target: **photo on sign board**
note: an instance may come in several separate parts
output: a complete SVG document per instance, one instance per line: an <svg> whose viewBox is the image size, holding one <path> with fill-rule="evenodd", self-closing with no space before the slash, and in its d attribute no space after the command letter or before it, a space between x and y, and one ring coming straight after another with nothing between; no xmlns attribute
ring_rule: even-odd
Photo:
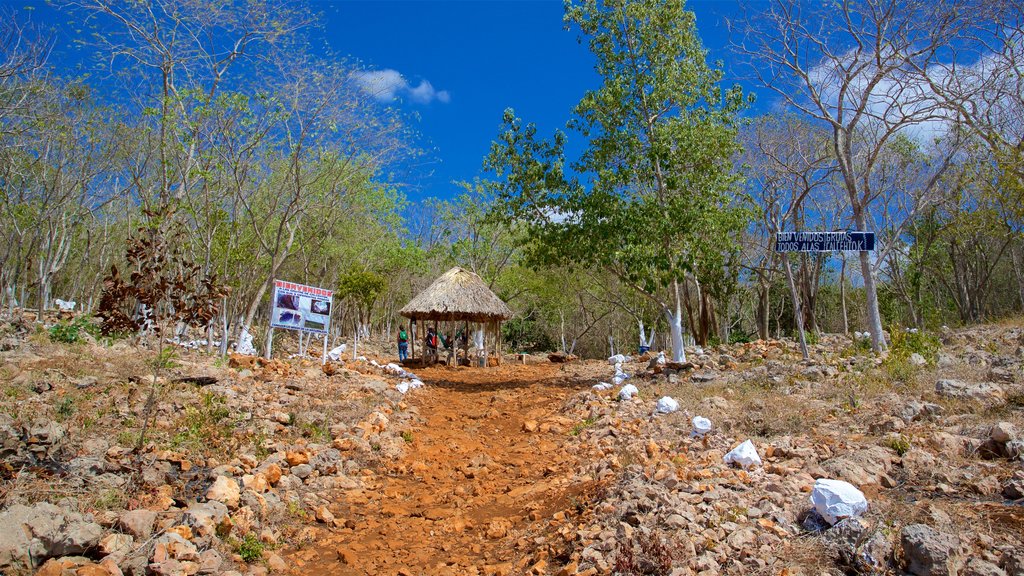
<svg viewBox="0 0 1024 576"><path fill-rule="evenodd" d="M330 304L331 304L329 300L313 300L311 303L311 311L313 314L328 315L330 314Z"/></svg>
<svg viewBox="0 0 1024 576"><path fill-rule="evenodd" d="M299 310L300 300L299 296L278 292L276 307L291 310Z"/></svg>
<svg viewBox="0 0 1024 576"><path fill-rule="evenodd" d="M307 319L304 324L304 327L311 330L316 330L321 331L325 329L325 323L315 321L311 319Z"/></svg>
<svg viewBox="0 0 1024 576"><path fill-rule="evenodd" d="M297 313L286 310L281 310L278 319L279 323L287 325L302 326L302 315Z"/></svg>

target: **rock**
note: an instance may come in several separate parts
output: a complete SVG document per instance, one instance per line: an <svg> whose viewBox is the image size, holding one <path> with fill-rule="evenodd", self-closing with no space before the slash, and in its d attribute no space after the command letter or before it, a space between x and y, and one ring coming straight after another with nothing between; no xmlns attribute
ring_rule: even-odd
<svg viewBox="0 0 1024 576"><path fill-rule="evenodd" d="M920 354L915 352L910 355L908 361L911 365L920 367L927 365L927 360Z"/></svg>
<svg viewBox="0 0 1024 576"><path fill-rule="evenodd" d="M942 414L942 407L933 403L921 402L913 399L901 408L898 416L907 423L924 419L936 416Z"/></svg>
<svg viewBox="0 0 1024 576"><path fill-rule="evenodd" d="M291 473L295 476L299 478L304 479L310 476L313 471L313 467L309 464L299 464L291 468Z"/></svg>
<svg viewBox="0 0 1024 576"><path fill-rule="evenodd" d="M691 375L691 380L695 383L706 383L711 382L718 379L718 374L707 372L702 373L696 373Z"/></svg>
<svg viewBox="0 0 1024 576"><path fill-rule="evenodd" d="M1002 495L1006 498L1012 500L1017 500L1024 499L1024 480L1021 473L1018 473L1018 475L1005 481L1002 486Z"/></svg>
<svg viewBox="0 0 1024 576"><path fill-rule="evenodd" d="M286 452L285 459L289 466L295 466L308 463L310 459L308 453L301 451L290 451Z"/></svg>
<svg viewBox="0 0 1024 576"><path fill-rule="evenodd" d="M962 565L962 561L959 555L960 539L954 535L939 532L924 524L912 524L902 529L901 536L901 542L906 570L911 574L918 576L957 576Z"/></svg>
<svg viewBox="0 0 1024 576"><path fill-rule="evenodd" d="M1016 428L1012 423L1006 422L999 422L992 427L989 434L990 439L998 443L1004 444L1017 439L1019 434Z"/></svg>
<svg viewBox="0 0 1024 576"><path fill-rule="evenodd" d="M996 384L987 382L979 383L968 383L960 380L948 379L941 379L936 384L936 391L939 395L951 398L966 399L981 401L1002 400L1005 396L1005 392L1002 387Z"/></svg>
<svg viewBox="0 0 1024 576"><path fill-rule="evenodd" d="M1007 576L1007 573L996 565L992 563L979 558L972 558L968 563L963 572L963 576Z"/></svg>
<svg viewBox="0 0 1024 576"><path fill-rule="evenodd" d="M851 568L857 573L881 574L885 572L892 553L892 545L881 531L871 529L865 521L859 518L847 518L839 522L829 529L822 533L822 540L826 548L834 557L839 564Z"/></svg>
<svg viewBox="0 0 1024 576"><path fill-rule="evenodd" d="M230 529L229 511L226 505L218 501L208 501L210 502L192 504L185 512L182 521L193 528L200 537L215 536L219 529L224 532Z"/></svg>
<svg viewBox="0 0 1024 576"><path fill-rule="evenodd" d="M278 554L271 553L266 560L267 567L273 572L286 572L288 569L288 565Z"/></svg>
<svg viewBox="0 0 1024 576"><path fill-rule="evenodd" d="M103 534L102 526L84 519L80 514L68 512L53 504L42 502L30 507L18 504L12 506L0 514L0 570L11 571L20 568L32 568L35 561L47 558L81 554L96 548Z"/></svg>
<svg viewBox="0 0 1024 576"><path fill-rule="evenodd" d="M215 501L223 503L229 508L234 509L238 507L240 498L240 488L238 482L232 478L224 476L218 476L206 493L206 497L208 501Z"/></svg>
<svg viewBox="0 0 1024 576"><path fill-rule="evenodd" d="M131 535L116 533L109 533L100 540L98 549L100 553L106 556L114 555L119 556L127 554L131 549L134 544L134 539Z"/></svg>
<svg viewBox="0 0 1024 576"><path fill-rule="evenodd" d="M119 524L124 531L139 540L146 540L152 535L155 522L158 514L154 511L142 509L123 512L118 519Z"/></svg>

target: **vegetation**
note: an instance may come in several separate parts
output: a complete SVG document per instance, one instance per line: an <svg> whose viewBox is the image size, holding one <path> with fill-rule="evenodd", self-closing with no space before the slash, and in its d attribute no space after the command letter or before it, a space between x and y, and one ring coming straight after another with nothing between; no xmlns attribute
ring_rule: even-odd
<svg viewBox="0 0 1024 576"><path fill-rule="evenodd" d="M267 322L269 290L277 277L336 289L334 335L392 339L400 306L453 264L476 271L518 314L503 336L516 351L560 349L587 357L634 350L644 334L679 361L690 338L699 345L792 335L811 345L818 333L864 331L873 351L892 350L890 367L906 378L905 361L916 352L932 363L937 350L931 337L941 326L976 322L1024 312L1024 177L1017 115L1024 103L1017 87L1021 2L861 0L805 6L798 0L769 0L735 24L746 32L733 53L783 105L753 118L748 95L732 86L722 63L708 61L696 20L682 0L579 0L566 5L565 24L593 54L599 80L572 109L567 129L545 137L509 108L476 180L469 174L452 198L409 201L398 168L422 155L413 118L373 98L352 80L361 67L339 56L312 54L305 34L319 19L305 6L195 1L174 10L147 12L143 4L89 0L61 4L69 19L89 19L99 32L72 42L81 60L108 68L83 77L48 58L48 36L12 16L0 24L0 148L0 305L50 309L56 295L102 317L104 333L138 336L159 347L167 338L220 340L222 354L245 326L261 341ZM776 253L776 231L871 229L879 236L875 253ZM80 319L48 328L51 341L74 344L92 324Z"/></svg>

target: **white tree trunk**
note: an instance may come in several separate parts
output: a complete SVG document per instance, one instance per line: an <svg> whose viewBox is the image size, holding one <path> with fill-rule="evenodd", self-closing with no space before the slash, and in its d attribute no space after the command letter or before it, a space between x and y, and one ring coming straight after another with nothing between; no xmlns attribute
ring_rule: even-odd
<svg viewBox="0 0 1024 576"><path fill-rule="evenodd" d="M675 362L686 362L686 356L684 348L682 325L682 304L678 280L673 281L674 297L674 311L666 307L663 311L670 327L671 340L672 344L672 360Z"/></svg>
<svg viewBox="0 0 1024 576"><path fill-rule="evenodd" d="M870 253L866 251L859 252L867 302L868 326L871 333L872 341L872 348L875 353L879 353L888 348L882 330L882 322L878 305L878 300L875 280L870 258Z"/></svg>

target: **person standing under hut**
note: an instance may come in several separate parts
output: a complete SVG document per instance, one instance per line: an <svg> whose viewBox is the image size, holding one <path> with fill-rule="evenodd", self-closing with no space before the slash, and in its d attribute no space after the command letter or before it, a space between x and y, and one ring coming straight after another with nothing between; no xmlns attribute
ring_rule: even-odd
<svg viewBox="0 0 1024 576"><path fill-rule="evenodd" d="M404 363L408 358L408 335L403 324L399 329L397 340L398 348L399 361Z"/></svg>
<svg viewBox="0 0 1024 576"><path fill-rule="evenodd" d="M438 337L433 327L429 327L425 338L426 362L430 364L436 363L438 358Z"/></svg>

